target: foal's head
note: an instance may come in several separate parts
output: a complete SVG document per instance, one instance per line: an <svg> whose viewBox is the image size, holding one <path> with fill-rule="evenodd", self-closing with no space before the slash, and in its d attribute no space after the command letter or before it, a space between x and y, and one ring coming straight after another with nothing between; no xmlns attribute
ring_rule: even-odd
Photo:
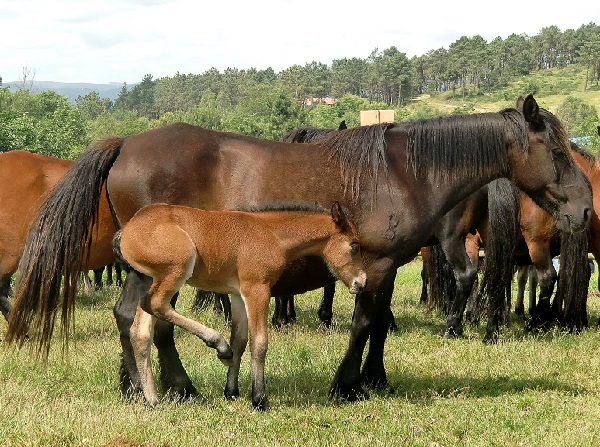
<svg viewBox="0 0 600 447"><path fill-rule="evenodd" d="M323 253L325 259L328 265L338 277L341 280L348 286L350 293L355 294L361 292L366 286L367 280L361 256L357 233L355 227L346 217L339 203L335 202L332 207L331 212L332 219L335 226L335 231L328 241Z"/></svg>

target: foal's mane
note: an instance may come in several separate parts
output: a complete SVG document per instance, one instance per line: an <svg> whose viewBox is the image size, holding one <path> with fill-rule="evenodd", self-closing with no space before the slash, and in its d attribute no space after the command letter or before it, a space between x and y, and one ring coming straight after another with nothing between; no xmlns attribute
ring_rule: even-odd
<svg viewBox="0 0 600 447"><path fill-rule="evenodd" d="M299 212L326 213L331 212L315 203L301 203L279 202L272 202L255 206L235 208L236 211L251 212L277 212L286 211Z"/></svg>

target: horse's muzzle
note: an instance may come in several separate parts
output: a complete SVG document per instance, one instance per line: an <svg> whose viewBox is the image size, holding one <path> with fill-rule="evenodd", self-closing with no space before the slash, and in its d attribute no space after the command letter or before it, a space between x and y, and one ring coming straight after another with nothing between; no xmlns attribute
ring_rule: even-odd
<svg viewBox="0 0 600 447"><path fill-rule="evenodd" d="M367 280L366 273L363 272L362 274L352 280L352 282L349 288L350 293L353 294L357 294L363 291L365 288L367 284Z"/></svg>

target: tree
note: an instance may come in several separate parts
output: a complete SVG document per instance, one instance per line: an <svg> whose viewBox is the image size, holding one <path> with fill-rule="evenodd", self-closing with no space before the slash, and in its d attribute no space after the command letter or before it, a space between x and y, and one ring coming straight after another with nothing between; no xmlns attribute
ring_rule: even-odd
<svg viewBox="0 0 600 447"><path fill-rule="evenodd" d="M84 120L94 120L102 113L110 109L112 102L107 98L101 98L96 91L92 91L83 96L79 95L75 101L75 105Z"/></svg>
<svg viewBox="0 0 600 447"><path fill-rule="evenodd" d="M558 108L556 114L565 126L570 136L574 137L589 136L593 134L579 134L579 131L583 128L589 128L598 123L598 113L594 106L590 105L582 100L569 95Z"/></svg>

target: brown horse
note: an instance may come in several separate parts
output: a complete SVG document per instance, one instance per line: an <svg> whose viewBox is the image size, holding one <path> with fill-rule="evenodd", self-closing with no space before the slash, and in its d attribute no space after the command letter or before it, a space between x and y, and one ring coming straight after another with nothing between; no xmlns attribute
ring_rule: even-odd
<svg viewBox="0 0 600 447"><path fill-rule="evenodd" d="M26 242L29 225L33 220L38 207L51 189L64 175L74 162L53 157L36 154L25 151L15 150L0 154L0 183L5 186L0 189L0 309L7 320L10 307L8 298L11 278L15 272ZM97 230L94 234L93 246L89 257L82 267L83 271L100 267L110 263L114 257L111 247L111 240L115 229L105 196L102 195Z"/></svg>
<svg viewBox="0 0 600 447"><path fill-rule="evenodd" d="M531 94L525 99L523 110L507 109L500 112L445 117L361 127L339 131L317 143L281 143L177 123L125 138L108 138L98 142L83 153L49 197L39 213L20 264L7 340L21 343L27 335L37 338L39 350L47 353L58 306L63 303L63 334L68 335L76 291L72 286L83 255L77 251L89 237L89 229L95 218L102 187L105 182L116 218L122 226L141 208L150 203L165 202L215 210L232 209L276 202L316 203L327 208L336 200L346 207L358 229L369 285L356 297L348 347L332 383L330 393L353 400L364 394L362 385L384 387L388 385L384 361L384 345L388 333L390 304L397 268L413 259L431 237L434 224L452 208L494 178L507 177L549 211L565 231L582 231L588 222L592 201L589 183L570 155L565 129L552 113L540 108ZM128 334L139 302L151 284L133 272L128 275L114 310L122 342L121 392L126 395L136 390L139 379ZM175 349L172 325L157 321L154 339L163 373L163 387L183 397L197 393ZM291 295L324 286L335 279L320 259L308 256L290 265L272 290L274 296ZM67 278L61 294L61 273ZM369 340L369 351L363 363L363 353Z"/></svg>
<svg viewBox="0 0 600 447"><path fill-rule="evenodd" d="M130 335L146 403L153 405L158 402L150 362L150 351L157 317L179 326L198 336L210 347L215 348L220 359L229 366L225 395L230 398L239 396L238 378L242 354L245 350L249 334L252 363L252 401L254 408L266 410L267 402L264 380L264 369L268 343L267 320L272 287L278 280L289 263L307 256L320 257L348 287L351 293L358 294L366 285L367 279L361 259L356 229L346 218L339 203L335 202L329 214L315 208L293 208L250 213L237 211L208 211L176 205L156 204L145 206L115 236L115 252L138 272L152 278L152 285L137 309ZM171 300L184 283L206 290L212 290L233 295L232 314L231 348L218 332L180 314L171 306Z"/></svg>

